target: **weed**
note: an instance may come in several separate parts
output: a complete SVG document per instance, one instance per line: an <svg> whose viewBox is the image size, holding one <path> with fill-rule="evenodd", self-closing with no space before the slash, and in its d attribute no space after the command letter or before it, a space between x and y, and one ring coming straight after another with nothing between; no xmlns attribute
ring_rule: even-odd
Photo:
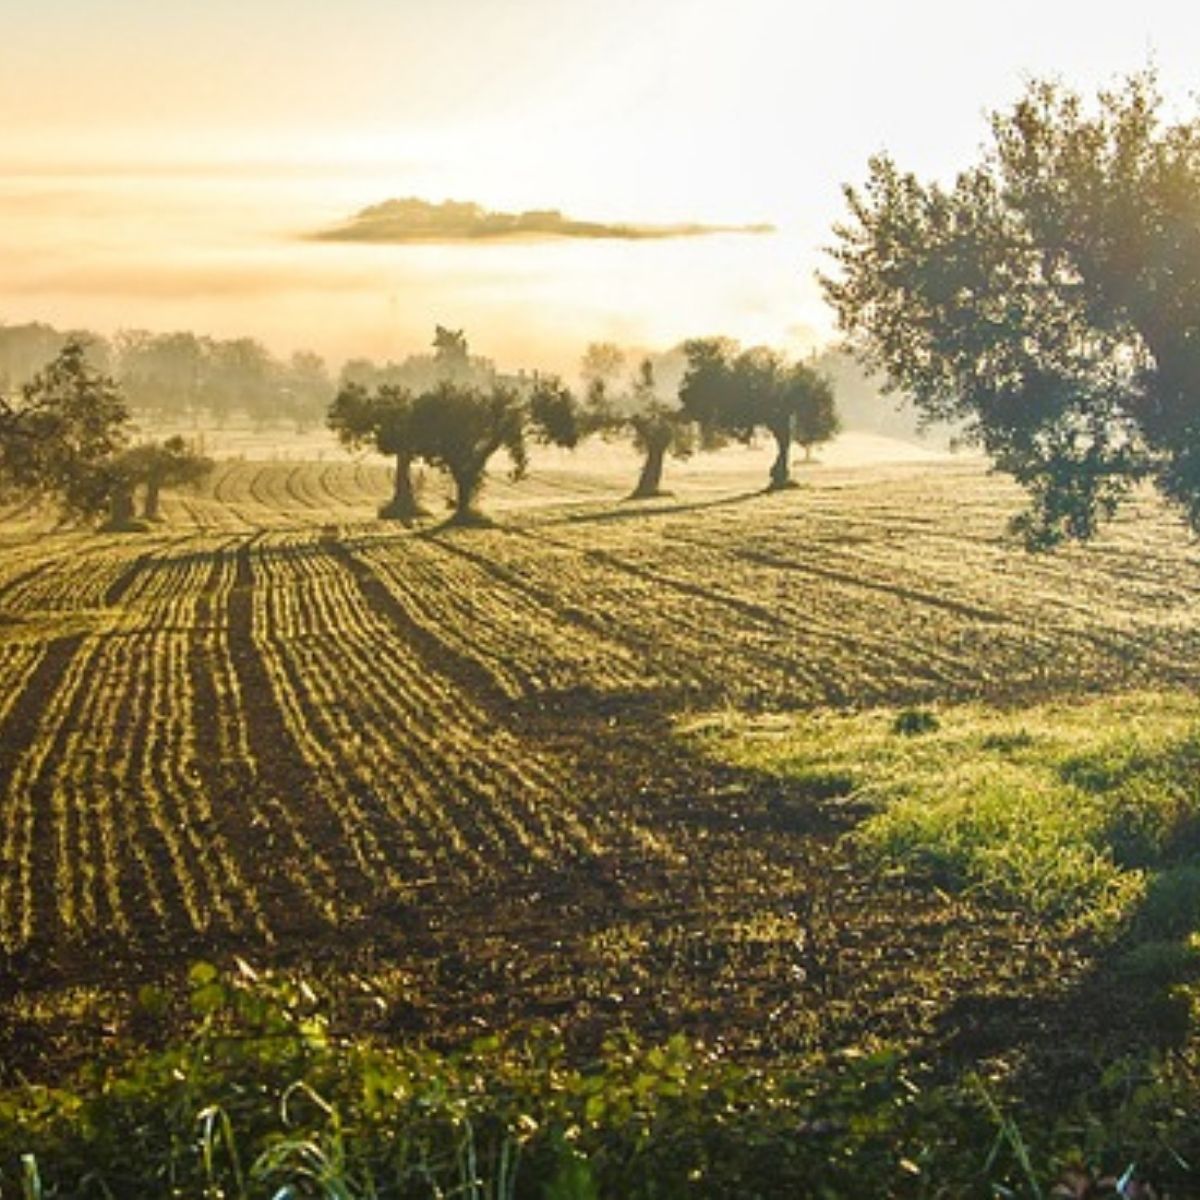
<svg viewBox="0 0 1200 1200"><path fill-rule="evenodd" d="M893 733L904 736L915 736L933 732L940 727L940 722L936 714L927 709L917 708L907 708L901 710L896 716L892 724Z"/></svg>

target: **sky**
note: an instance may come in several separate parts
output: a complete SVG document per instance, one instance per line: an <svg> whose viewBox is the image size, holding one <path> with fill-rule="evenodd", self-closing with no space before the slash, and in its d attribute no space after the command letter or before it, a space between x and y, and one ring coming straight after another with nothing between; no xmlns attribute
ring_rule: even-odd
<svg viewBox="0 0 1200 1200"><path fill-rule="evenodd" d="M920 175L947 177L974 157L986 136L986 112L1013 103L1028 79L1052 75L1087 93L1153 63L1171 103L1189 114L1200 86L1200 7L1177 0L1125 4L1013 0L1001 6L924 0L835 3L774 0L338 0L38 0L5 13L0 81L0 321L40 319L100 328L193 326L203 332L260 336L277 349L308 344L332 356L400 353L436 321L469 326L474 344L500 357L541 356L560 366L596 337L660 344L688 335L719 332L801 348L835 335L813 277L842 208L841 185L863 179L868 156L883 149ZM492 209L559 208L575 217L605 221L774 222L778 237L693 239L667 246L439 247L321 247L300 236L391 196L475 200Z"/></svg>

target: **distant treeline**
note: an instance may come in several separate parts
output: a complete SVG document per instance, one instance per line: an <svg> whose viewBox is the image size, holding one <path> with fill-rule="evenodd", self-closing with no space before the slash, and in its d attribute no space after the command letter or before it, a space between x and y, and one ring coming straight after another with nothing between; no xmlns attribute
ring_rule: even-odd
<svg viewBox="0 0 1200 1200"><path fill-rule="evenodd" d="M27 383L73 339L84 341L89 366L117 379L130 410L142 418L166 422L223 425L237 414L262 425L292 424L301 429L320 423L338 385L321 355L299 350L286 359L275 358L261 343L251 338L219 339L186 332L153 333L141 330L122 330L110 339L89 330L61 331L41 322L21 325L0 325L0 393L11 393Z"/></svg>
<svg viewBox="0 0 1200 1200"><path fill-rule="evenodd" d="M320 355L300 349L285 360L273 356L261 343L251 338L219 339L183 331L160 333L137 330L121 331L111 338L85 330L59 330L45 323L0 324L0 394L14 392L54 358L71 337L84 339L90 365L118 379L131 410L143 418L172 424L223 425L238 416L264 426L288 425L304 430L321 424L339 387L353 382L371 390L390 383L417 392L431 388L439 377L435 353L410 354L399 361L380 363L359 356L346 361L336 374ZM905 438L918 436L918 422L912 411L880 396L879 382L869 378L848 354L829 348L816 356L813 365L833 381L842 427ZM651 359L659 385L668 394L674 394L685 368L682 346L662 353L627 350L628 360ZM468 374L477 381L496 379L495 365L487 359L471 355ZM517 383L522 372L508 380Z"/></svg>

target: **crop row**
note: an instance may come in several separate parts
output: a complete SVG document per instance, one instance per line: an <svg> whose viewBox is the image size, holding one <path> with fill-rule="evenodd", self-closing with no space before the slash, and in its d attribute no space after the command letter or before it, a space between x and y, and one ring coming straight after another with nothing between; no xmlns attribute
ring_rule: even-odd
<svg viewBox="0 0 1200 1200"><path fill-rule="evenodd" d="M1200 590L1200 562L1162 512L1142 512L1094 546L1032 557L1004 537L1005 520L1014 508L1013 488L1000 482L947 471L940 487L902 475L889 487L842 488L638 516L634 510L610 520L536 514L496 530L417 538L363 533L353 546L408 616L458 658L470 660L507 697L518 698L581 687L612 691L634 688L774 703L861 702L903 696L1011 693L1027 687L1099 685L1125 680L1185 678L1196 657Z"/></svg>
<svg viewBox="0 0 1200 1200"><path fill-rule="evenodd" d="M1031 558L1001 536L1015 496L1004 483L955 470L870 483L854 477L776 497L752 495L639 509L555 504L511 509L498 529L404 531L369 520L375 469L344 464L230 464L196 504L214 519L133 539L68 533L11 545L0 565L0 946L10 952L29 946L127 943L136 950L238 933L269 941L291 929L342 927L427 898L552 872L632 843L640 854L675 853L685 832L646 832L604 777L602 745L583 747L574 720L617 711L633 693L652 694L665 702L809 704L977 694L997 696L1162 677L1193 680L1200 642L1200 557L1162 514L1147 508L1087 549Z"/></svg>
<svg viewBox="0 0 1200 1200"><path fill-rule="evenodd" d="M197 736L205 718L198 710L189 663L196 651L197 604L213 568L213 556L189 554L144 565L132 592L147 621L140 628L133 622L81 639L41 711L27 746L16 758L2 792L4 838L0 850L0 940L9 951L34 941L59 940L75 943L113 930L135 943L152 933L199 934L217 928L266 930L253 889L247 885L201 772Z"/></svg>
<svg viewBox="0 0 1200 1200"><path fill-rule="evenodd" d="M407 619L456 657L472 662L509 701L586 686L616 691L638 686L644 677L644 660L636 652L609 637L603 621L587 608L571 608L555 593L528 586L523 577L457 539L438 541L409 537L363 538L353 544L359 560L378 578Z"/></svg>
<svg viewBox="0 0 1200 1200"><path fill-rule="evenodd" d="M10 564L8 552L4 555L8 568L0 577L0 611L25 617L39 613L64 613L103 608L123 586L139 557L164 542L157 540L133 543L126 538L78 533L37 539L23 553L13 556L15 566Z"/></svg>
<svg viewBox="0 0 1200 1200"><path fill-rule="evenodd" d="M321 520L362 520L372 517L388 487L388 470L380 465L341 461L321 464L305 463L227 461L221 463L199 489L169 493L163 504L165 516L180 527L195 523L207 528L242 529L289 526Z"/></svg>
<svg viewBox="0 0 1200 1200"><path fill-rule="evenodd" d="M404 893L419 884L449 880L461 883L589 852L594 836L574 810L570 789L557 767L502 728L453 680L430 666L390 622L373 609L353 573L320 543L282 535L258 546L253 559L253 638L289 735L312 774L316 793L332 817L357 870L368 883Z"/></svg>

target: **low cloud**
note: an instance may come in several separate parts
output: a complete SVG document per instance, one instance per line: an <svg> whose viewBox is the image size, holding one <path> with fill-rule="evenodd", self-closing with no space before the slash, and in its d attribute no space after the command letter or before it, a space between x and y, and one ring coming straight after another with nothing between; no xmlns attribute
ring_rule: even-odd
<svg viewBox="0 0 1200 1200"><path fill-rule="evenodd" d="M776 232L770 224L718 225L687 223L663 225L632 223L613 223L575 220L554 209L509 213L488 211L476 203L447 200L439 204L412 197L390 200L362 209L345 224L311 235L320 240L395 243L442 242L562 238L625 240L663 239L721 234L766 234Z"/></svg>

